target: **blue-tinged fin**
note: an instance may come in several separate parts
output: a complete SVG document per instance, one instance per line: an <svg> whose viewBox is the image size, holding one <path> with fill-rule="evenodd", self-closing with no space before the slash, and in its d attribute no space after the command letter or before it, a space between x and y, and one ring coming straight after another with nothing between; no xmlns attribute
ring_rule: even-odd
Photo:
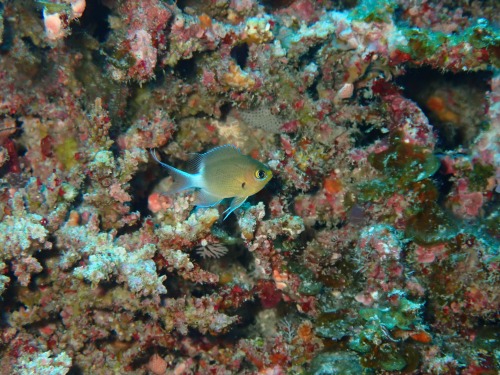
<svg viewBox="0 0 500 375"><path fill-rule="evenodd" d="M239 149L232 145L228 144L214 148L207 152L202 154L194 154L194 157L189 161L188 166L188 171L191 173L200 173L207 164L216 164L222 161L236 157L240 157L242 155Z"/></svg>
<svg viewBox="0 0 500 375"><path fill-rule="evenodd" d="M198 207L212 207L216 205L221 202L223 198L210 194L201 188L200 190L198 190L196 194L196 198L194 204Z"/></svg>
<svg viewBox="0 0 500 375"><path fill-rule="evenodd" d="M235 210L241 206L246 200L249 197L234 197L230 205L223 213L225 215L223 219L224 220Z"/></svg>
<svg viewBox="0 0 500 375"><path fill-rule="evenodd" d="M168 194L172 194L186 189L199 187L199 176L185 172L162 162L161 162L156 154L156 150L152 149L151 148L150 152L152 156L160 165L169 170L170 173L173 178L173 183L169 189Z"/></svg>

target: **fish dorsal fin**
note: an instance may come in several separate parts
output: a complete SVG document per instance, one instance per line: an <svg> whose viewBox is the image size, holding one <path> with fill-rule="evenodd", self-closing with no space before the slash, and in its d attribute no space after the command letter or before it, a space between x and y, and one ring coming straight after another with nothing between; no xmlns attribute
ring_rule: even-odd
<svg viewBox="0 0 500 375"><path fill-rule="evenodd" d="M241 155L240 150L236 147L229 144L217 147L216 147L202 154L194 154L194 157L189 161L187 170L191 173L198 173L205 165L219 162L224 160L233 158Z"/></svg>

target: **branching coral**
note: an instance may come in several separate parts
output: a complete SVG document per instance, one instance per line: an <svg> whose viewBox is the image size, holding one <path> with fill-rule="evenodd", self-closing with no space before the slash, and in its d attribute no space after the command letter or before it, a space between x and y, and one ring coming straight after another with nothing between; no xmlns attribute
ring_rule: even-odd
<svg viewBox="0 0 500 375"><path fill-rule="evenodd" d="M38 2L16 1L0 3L0 309L0 365L5 373L91 373L272 373L277 374L389 372L422 373L490 373L500 366L493 333L498 331L498 183L499 57L497 2L380 0L352 2L297 0L282 1L228 0L213 2L142 0L134 2L59 0ZM150 159L148 149L157 148L165 162L186 171L192 155L229 143L270 166L274 179L224 221L219 207L194 208L196 193L165 194L174 178ZM443 134L444 128L464 133L462 138Z"/></svg>
<svg viewBox="0 0 500 375"><path fill-rule="evenodd" d="M73 361L64 351L52 358L51 350L46 352L31 354L26 354L22 357L20 359L19 363L14 367L14 371L19 374L30 374L34 372L45 375L62 375L67 374L71 367Z"/></svg>
<svg viewBox="0 0 500 375"><path fill-rule="evenodd" d="M22 199L22 194L18 191L11 200L14 214L5 216L0 224L0 243L2 243L2 250L0 253L0 261L4 270L6 261L12 262L12 270L17 277L21 285L27 286L31 279L32 273L38 273L43 269L33 255L43 250L52 248L52 244L48 239L48 231L44 226L44 218L36 214L27 214L24 207L24 203ZM2 275L2 287L10 279L6 276ZM1 288L2 293L5 288Z"/></svg>

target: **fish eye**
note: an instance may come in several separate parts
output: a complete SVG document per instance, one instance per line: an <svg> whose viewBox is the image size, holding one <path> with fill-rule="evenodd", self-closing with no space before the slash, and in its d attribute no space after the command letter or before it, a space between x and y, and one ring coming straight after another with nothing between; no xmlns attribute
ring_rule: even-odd
<svg viewBox="0 0 500 375"><path fill-rule="evenodd" d="M255 177L260 180L264 179L266 176L266 174L264 170L260 169L259 169L255 171Z"/></svg>

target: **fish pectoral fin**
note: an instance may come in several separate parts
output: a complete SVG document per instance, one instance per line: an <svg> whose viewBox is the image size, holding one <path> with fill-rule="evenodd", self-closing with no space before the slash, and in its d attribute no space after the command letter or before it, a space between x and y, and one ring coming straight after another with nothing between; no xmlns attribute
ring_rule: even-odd
<svg viewBox="0 0 500 375"><path fill-rule="evenodd" d="M216 205L222 201L223 200L219 197L211 194L202 189L199 189L196 194L195 205L198 207L212 207Z"/></svg>
<svg viewBox="0 0 500 375"><path fill-rule="evenodd" d="M249 197L234 197L230 205L223 213L225 215L223 219L224 220L235 210L241 206L246 200Z"/></svg>

